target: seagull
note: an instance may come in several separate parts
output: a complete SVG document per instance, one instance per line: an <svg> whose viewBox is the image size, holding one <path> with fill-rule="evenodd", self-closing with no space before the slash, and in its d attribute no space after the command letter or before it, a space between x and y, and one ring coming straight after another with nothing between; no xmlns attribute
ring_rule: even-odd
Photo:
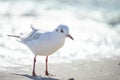
<svg viewBox="0 0 120 80"><path fill-rule="evenodd" d="M14 37L19 38L21 43L25 44L32 52L33 53L35 54L33 64L32 76L37 76L35 72L35 68L36 58L37 55L44 56L46 56L46 65L45 63L46 67L45 74L47 76L54 76L48 72L48 56L54 53L64 45L65 41L66 38L68 37L73 40L74 40L73 38L69 33L69 29L67 25L61 24L62 25L58 25L58 27L53 30L54 31L41 33L40 30L36 29L31 26L32 31L28 34L24 36L12 35L7 35L10 37Z"/></svg>

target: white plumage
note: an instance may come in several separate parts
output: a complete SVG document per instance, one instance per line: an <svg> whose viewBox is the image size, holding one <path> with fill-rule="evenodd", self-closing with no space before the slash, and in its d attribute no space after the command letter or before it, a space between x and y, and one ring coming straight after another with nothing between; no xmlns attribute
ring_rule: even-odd
<svg viewBox="0 0 120 80"><path fill-rule="evenodd" d="M46 63L47 63L47 59L50 54L52 54L64 45L65 39L67 37L71 38L73 41L73 37L69 34L69 28L65 25L59 25L58 27L51 32L48 32L42 33L38 30L33 28L34 27L30 27L32 28L32 32L28 34L23 37L14 35L7 35L11 37L16 37L21 39L20 43L21 42L27 46L28 46L28 47L35 55L34 61L33 72L33 76L37 75L35 73L35 68L36 56L38 55L43 56L47 56L46 59ZM47 68L47 64L46 65L46 75L49 76L49 74Z"/></svg>

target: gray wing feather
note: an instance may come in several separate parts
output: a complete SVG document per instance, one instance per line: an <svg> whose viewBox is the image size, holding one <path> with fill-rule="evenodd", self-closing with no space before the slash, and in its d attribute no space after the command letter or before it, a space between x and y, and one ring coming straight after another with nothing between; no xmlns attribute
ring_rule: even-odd
<svg viewBox="0 0 120 80"><path fill-rule="evenodd" d="M36 33L30 36L30 40L37 39L39 38L42 33Z"/></svg>
<svg viewBox="0 0 120 80"><path fill-rule="evenodd" d="M23 38L23 41L27 42L28 41L34 40L39 38L42 33L38 32L38 30L34 30L36 31L32 31L29 35L28 33L27 37Z"/></svg>

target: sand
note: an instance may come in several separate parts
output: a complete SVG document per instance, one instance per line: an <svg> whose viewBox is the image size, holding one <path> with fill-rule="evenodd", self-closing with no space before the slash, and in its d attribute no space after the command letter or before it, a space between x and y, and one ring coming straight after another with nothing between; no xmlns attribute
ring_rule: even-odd
<svg viewBox="0 0 120 80"><path fill-rule="evenodd" d="M73 61L69 63L49 63L49 72L55 75L56 76L48 77L44 75L44 69L45 71L44 66L45 68L44 63L38 64L40 63L37 63L36 68L36 72L38 76L36 77L31 76L32 69L32 65L22 65L18 67L6 67L6 72L5 70L1 70L0 73L0 80L120 80L120 67L119 62L120 60L116 59L102 59L101 61L85 60L81 60Z"/></svg>

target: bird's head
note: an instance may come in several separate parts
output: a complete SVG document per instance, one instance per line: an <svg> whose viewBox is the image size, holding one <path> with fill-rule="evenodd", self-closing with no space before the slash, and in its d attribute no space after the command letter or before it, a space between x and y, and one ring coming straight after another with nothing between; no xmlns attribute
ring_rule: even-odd
<svg viewBox="0 0 120 80"><path fill-rule="evenodd" d="M60 25L54 30L65 37L69 37L70 39L74 40L73 37L69 34L69 30L68 26L64 25Z"/></svg>

